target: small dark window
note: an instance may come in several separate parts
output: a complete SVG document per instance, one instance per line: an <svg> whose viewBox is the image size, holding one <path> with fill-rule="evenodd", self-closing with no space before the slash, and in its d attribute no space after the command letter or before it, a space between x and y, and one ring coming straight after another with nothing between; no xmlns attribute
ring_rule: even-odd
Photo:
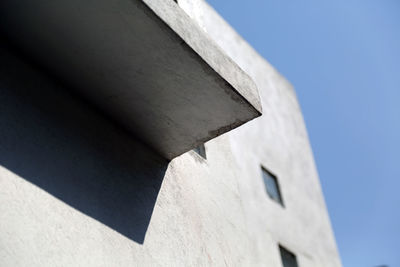
<svg viewBox="0 0 400 267"><path fill-rule="evenodd" d="M282 261L283 267L298 267L296 256L294 254L283 247L281 246L279 246L280 253Z"/></svg>
<svg viewBox="0 0 400 267"><path fill-rule="evenodd" d="M205 159L206 159L206 152L204 144L202 144L193 149L195 152Z"/></svg>
<svg viewBox="0 0 400 267"><path fill-rule="evenodd" d="M278 182L277 177L264 168L262 166L262 174L267 193L269 197L277 202L283 206L284 206L283 201L280 190Z"/></svg>

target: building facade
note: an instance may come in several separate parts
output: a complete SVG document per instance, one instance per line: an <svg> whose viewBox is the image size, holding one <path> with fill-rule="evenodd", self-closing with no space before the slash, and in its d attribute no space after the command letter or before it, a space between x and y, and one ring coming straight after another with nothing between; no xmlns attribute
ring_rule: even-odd
<svg viewBox="0 0 400 267"><path fill-rule="evenodd" d="M230 100L217 93L204 100L189 90L183 96L174 90L180 84L176 73L168 73L168 94L174 93L179 100L173 105L194 105L203 117L182 118L185 112L172 112L166 105L138 122L141 112L134 110L133 128L126 127L122 114L92 98L92 94L68 88L82 86L80 82L90 76L83 75L77 83L70 83L61 67L49 72L51 58L45 62L36 59L36 51L24 48L33 46L26 37L20 40L11 33L20 31L2 26L2 32L8 41L1 45L0 89L0 266L268 266L333 267L341 265L302 115L293 87L243 39L203 0L148 1L109 1L133 3L143 15L154 11L165 24L157 22L160 28L170 27L216 72L210 81L199 80L198 84L210 84L221 76L226 81L237 90L249 104L234 105L242 100L229 94ZM193 35L198 31L205 36L198 49L190 40L200 40L173 27L185 27L183 21L189 21L197 29L185 32ZM172 124L160 129L140 122L148 120L157 122L165 113ZM241 88L242 71L251 78L257 89L251 92ZM137 75L146 75L146 81L164 79L159 74L134 71ZM201 130L214 122L222 127L217 131L207 130L208 137ZM182 73L187 69L196 70L187 58L179 59L185 64ZM161 104L146 100L150 111L157 110ZM159 53L149 52L149 60L164 60ZM9 1L1 10L20 10ZM225 125L228 118L234 118L241 123ZM3 25L12 25L13 19L0 19ZM135 98L138 103L144 93L141 88ZM200 74L182 82L188 83L202 76ZM220 114L231 110L235 111L224 118ZM144 55L138 64L148 65ZM115 6L114 15L123 16ZM228 109L214 109L221 105L227 105ZM220 49L228 59L218 56ZM182 138L188 145L180 146ZM21 12L24 18L31 14ZM160 142L163 136L169 141ZM74 19L79 21L79 11ZM171 42L181 42L175 37ZM86 82L85 86L97 84ZM191 133L180 137L185 131Z"/></svg>

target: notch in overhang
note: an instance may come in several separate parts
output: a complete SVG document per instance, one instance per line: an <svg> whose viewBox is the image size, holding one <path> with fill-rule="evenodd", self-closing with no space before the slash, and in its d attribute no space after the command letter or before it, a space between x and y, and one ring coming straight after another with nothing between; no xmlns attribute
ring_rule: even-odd
<svg viewBox="0 0 400 267"><path fill-rule="evenodd" d="M260 115L261 107L257 89L254 83L186 14L175 2L162 0L102 0L96 1L68 0L35 0L3 0L0 4L0 30L10 42L54 75L63 80L82 95L124 126L136 136L152 147L165 157L171 159Z"/></svg>

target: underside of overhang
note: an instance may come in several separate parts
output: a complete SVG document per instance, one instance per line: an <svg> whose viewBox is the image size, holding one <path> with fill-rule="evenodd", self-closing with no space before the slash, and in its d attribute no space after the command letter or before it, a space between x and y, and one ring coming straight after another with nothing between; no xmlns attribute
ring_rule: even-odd
<svg viewBox="0 0 400 267"><path fill-rule="evenodd" d="M257 89L251 78L238 67L185 13L173 0L101 0L95 1L83 0L35 0L3 0L0 4L0 33L4 41L15 47L31 60L39 65L47 72L64 81L67 86L81 95L123 126L166 158L171 159L260 115L261 107Z"/></svg>

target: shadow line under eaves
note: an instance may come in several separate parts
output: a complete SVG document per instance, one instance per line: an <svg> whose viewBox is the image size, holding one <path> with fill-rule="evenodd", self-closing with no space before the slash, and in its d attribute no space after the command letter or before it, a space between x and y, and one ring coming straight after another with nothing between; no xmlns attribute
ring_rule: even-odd
<svg viewBox="0 0 400 267"><path fill-rule="evenodd" d="M94 110L83 101L71 94L56 82L47 77L1 48L0 79L0 165L39 187L72 207L106 225L139 244L143 243L161 185L169 162L138 141L137 141L125 131Z"/></svg>

